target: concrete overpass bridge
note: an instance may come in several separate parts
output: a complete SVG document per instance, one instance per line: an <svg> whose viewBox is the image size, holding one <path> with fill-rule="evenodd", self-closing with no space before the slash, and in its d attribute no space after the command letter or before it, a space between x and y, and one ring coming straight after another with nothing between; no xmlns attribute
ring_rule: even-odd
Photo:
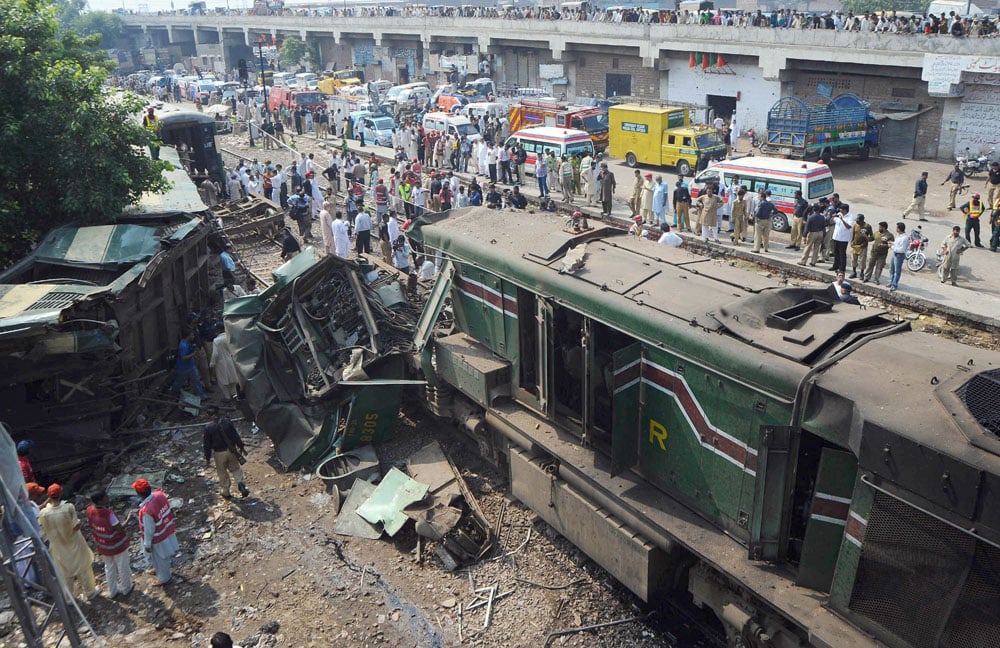
<svg viewBox="0 0 1000 648"><path fill-rule="evenodd" d="M769 29L714 26L447 17L354 17L213 15L203 16L131 14L124 20L139 49L153 48L162 62L165 54L175 61L196 57L218 71L231 71L239 58L253 59L252 48L261 36L278 40L292 34L318 46L321 67L363 65L369 78L406 79L423 77L432 80L455 64L474 70L482 59L489 60L497 83L541 88L573 97L634 95L710 106L722 115L734 114L742 129L764 127L767 109L781 96L834 96L850 91L871 102L875 111L888 116L882 154L922 158L949 157L954 151L989 144L1000 120L1000 39L957 39L949 36L903 35L818 30ZM691 54L706 54L718 64L707 68L690 66Z"/></svg>

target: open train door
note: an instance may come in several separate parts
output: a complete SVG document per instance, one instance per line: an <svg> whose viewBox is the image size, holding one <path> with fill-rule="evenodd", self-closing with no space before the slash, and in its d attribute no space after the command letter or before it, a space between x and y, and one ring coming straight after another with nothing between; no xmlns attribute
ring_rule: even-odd
<svg viewBox="0 0 1000 648"><path fill-rule="evenodd" d="M616 475L634 466L638 460L638 447L643 411L643 389L641 377L642 367L642 343L636 343L614 352L612 361L614 381L613 386L613 413L612 458L611 473Z"/></svg>
<svg viewBox="0 0 1000 648"><path fill-rule="evenodd" d="M761 429L753 510L750 527L750 539L748 545L748 555L751 560L761 560L780 563L785 559L790 527L790 513L795 475L795 462L798 454L799 428L776 426L765 426Z"/></svg>
<svg viewBox="0 0 1000 648"><path fill-rule="evenodd" d="M821 453L818 471L810 509L810 515L804 538L796 584L823 592L828 592L832 581L851 506L851 500L857 474L858 461L851 452L824 447Z"/></svg>

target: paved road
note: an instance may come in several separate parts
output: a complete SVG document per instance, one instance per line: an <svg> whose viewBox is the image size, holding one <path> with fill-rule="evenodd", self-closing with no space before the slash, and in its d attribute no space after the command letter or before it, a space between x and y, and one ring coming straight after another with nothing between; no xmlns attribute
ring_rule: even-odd
<svg viewBox="0 0 1000 648"><path fill-rule="evenodd" d="M930 172L927 222L920 223L912 216L906 220L907 230L920 224L929 241L927 249L929 263L921 272L915 273L905 269L899 291L890 295L886 288L889 268L883 273L882 286L854 283L858 293L878 295L889 302L965 317L986 326L1000 328L1000 257L986 248L973 248L964 254L958 287L940 283L935 270L934 253L954 224L965 225L958 211L947 212L947 188L940 185L951 167L947 163L920 161L904 161L874 158L866 161L845 159L829 162L842 200L850 204L854 213L864 213L869 223L889 222L891 231L911 199L913 185L922 170ZM822 281L833 280L833 274L822 267L806 268L796 265L800 254L784 248L789 241L788 234L773 232L771 238L770 253L766 255L750 255L749 246L707 245L708 251L752 259L788 273ZM609 160L618 181L613 217L624 223L630 216L626 202L631 191L633 172L621 160ZM325 162L324 152L333 149L341 140L328 140L322 148L312 137L297 138L299 151L314 152ZM392 155L390 148L369 145L361 150L355 141L350 141L351 148L365 155L372 153L385 157ZM672 185L677 173L671 168L640 166L644 173L662 174L665 180ZM985 176L969 179L973 190L982 192ZM531 198L537 197L537 187L532 179L523 190ZM262 156L266 153L259 149L250 151L242 147L245 155ZM693 246L702 245L700 237L685 234ZM280 152L268 151L267 155L276 161L284 161ZM988 222L984 222L984 245L988 245ZM749 142L742 141L740 149L743 153L749 150ZM595 217L600 209L583 209Z"/></svg>

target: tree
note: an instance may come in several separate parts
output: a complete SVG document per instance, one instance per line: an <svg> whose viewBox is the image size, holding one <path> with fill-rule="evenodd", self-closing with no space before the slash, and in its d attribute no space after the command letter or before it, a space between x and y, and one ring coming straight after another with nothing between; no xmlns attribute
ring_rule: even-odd
<svg viewBox="0 0 1000 648"><path fill-rule="evenodd" d="M59 24L62 29L68 29L73 21L77 19L85 8L87 4L87 0L51 0L56 10L56 18Z"/></svg>
<svg viewBox="0 0 1000 648"><path fill-rule="evenodd" d="M301 59L305 56L307 49L303 40L295 36L286 36L282 42L280 52L279 59L282 65L286 67L296 66L300 64Z"/></svg>
<svg viewBox="0 0 1000 648"><path fill-rule="evenodd" d="M168 164L147 158L142 150L156 136L134 118L144 108L142 99L130 95L114 102L102 86L112 65L103 51L95 51L99 36L82 37L71 31L59 32L55 7L48 0L4 0L0 5L0 142L0 268L22 257L47 230L67 223L92 224L113 222L125 206L136 202L144 192L166 189L162 173Z"/></svg>
<svg viewBox="0 0 1000 648"><path fill-rule="evenodd" d="M125 28L121 17L112 13L100 11L95 11L82 14L70 22L69 28L84 36L96 34L101 36L99 46L103 49L108 49L116 46L117 42L125 35Z"/></svg>

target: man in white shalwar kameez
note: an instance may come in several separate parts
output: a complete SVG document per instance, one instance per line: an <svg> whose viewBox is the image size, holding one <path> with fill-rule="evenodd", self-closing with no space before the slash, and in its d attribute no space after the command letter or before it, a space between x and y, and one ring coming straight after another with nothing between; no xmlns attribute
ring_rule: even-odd
<svg viewBox="0 0 1000 648"><path fill-rule="evenodd" d="M329 201L324 201L322 210L320 213L320 225L323 242L323 250L326 255L330 255L335 254L334 236L333 225L333 220L329 211Z"/></svg>
<svg viewBox="0 0 1000 648"><path fill-rule="evenodd" d="M319 185L318 179L314 177L312 183L312 196L311 194L312 202L313 216L318 217L321 211L324 200L323 199L322 192Z"/></svg>
<svg viewBox="0 0 1000 648"><path fill-rule="evenodd" d="M336 255L341 258L348 258L350 246L348 223L344 220L344 216L342 212L337 212L336 217L332 225L334 246Z"/></svg>
<svg viewBox="0 0 1000 648"><path fill-rule="evenodd" d="M238 376L225 331L224 331L213 339L210 366L214 370L219 391L224 402L236 398L239 384Z"/></svg>

